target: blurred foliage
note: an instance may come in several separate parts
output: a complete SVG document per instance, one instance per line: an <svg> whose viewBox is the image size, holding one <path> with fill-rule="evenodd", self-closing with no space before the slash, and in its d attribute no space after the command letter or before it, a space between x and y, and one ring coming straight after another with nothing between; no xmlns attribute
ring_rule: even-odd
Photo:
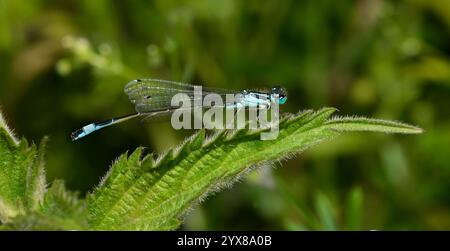
<svg viewBox="0 0 450 251"><path fill-rule="evenodd" d="M86 123L131 112L133 108L123 93L123 85L133 78L146 77L182 81L232 89L239 89L280 84L289 89L289 100L283 109L294 112L304 108L338 107L342 113L398 120L420 125L427 131L419 136L353 134L320 146L282 164L283 168L265 169L253 174L232 189L211 197L188 216L184 229L209 229L214 230L237 229L267 230L328 229L450 229L450 113L450 0L417 0L385 1L380 0L340 1L319 1L270 0L266 1L210 0L186 1L159 0L155 1L72 1L37 0L33 1L0 0L0 103L9 123L18 133L37 142L46 134L50 137L47 153L47 179L64 178L69 188L85 192L92 188L119 154L143 145L159 152L182 141L192 131L174 131L167 121L146 124L135 121L112 127L75 143L70 141L69 133Z"/></svg>

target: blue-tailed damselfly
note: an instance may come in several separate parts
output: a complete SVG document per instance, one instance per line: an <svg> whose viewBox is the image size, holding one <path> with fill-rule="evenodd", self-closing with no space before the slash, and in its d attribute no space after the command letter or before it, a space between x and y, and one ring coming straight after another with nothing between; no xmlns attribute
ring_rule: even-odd
<svg viewBox="0 0 450 251"><path fill-rule="evenodd" d="M152 116L158 114L169 114L181 107L171 105L171 100L173 96L179 93L187 94L192 99L194 99L194 85L183 83L164 80L152 79L138 79L130 82L125 86L124 91L128 96L130 100L135 106L136 112L125 116L117 117L100 122L91 123L71 133L71 139L74 141L86 136L93 132L114 124L120 123L129 119L141 116ZM284 104L287 99L287 93L282 87L274 87L269 91L244 90L240 92L220 89L216 89L202 88L202 97L212 93L220 95L225 99L225 95L230 94L238 94L241 98L230 103L225 103L223 108L228 109L245 108L259 106L264 106L269 109L271 101L280 104Z"/></svg>

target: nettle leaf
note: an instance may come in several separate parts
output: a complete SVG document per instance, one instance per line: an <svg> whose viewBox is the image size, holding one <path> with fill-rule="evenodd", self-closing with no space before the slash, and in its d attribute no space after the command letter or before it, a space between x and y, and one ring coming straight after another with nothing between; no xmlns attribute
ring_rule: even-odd
<svg viewBox="0 0 450 251"><path fill-rule="evenodd" d="M12 132L7 126L1 114L0 115L0 220L2 223L7 222L12 217L22 214L27 210L35 210L43 200L46 188L45 173L43 159L43 154L47 138L43 139L38 150L35 144L29 145L26 139L17 140Z"/></svg>
<svg viewBox="0 0 450 251"><path fill-rule="evenodd" d="M58 228L56 229L74 230L87 229L87 222L86 205L85 200L79 199L78 192L69 191L65 188L64 181L60 180L55 180L45 195L44 200L38 212L37 218L41 220L36 222L33 226L33 229L47 229L47 226L51 226L53 229Z"/></svg>
<svg viewBox="0 0 450 251"><path fill-rule="evenodd" d="M307 111L294 115L286 115L281 119L279 136L276 140L268 141L260 140L260 131L251 131L246 129L235 131L219 131L207 138L205 131L201 130L178 147L169 151L155 159L153 155L142 157L143 149L139 148L128 157L125 153L117 159L96 190L88 196L88 223L90 228L94 229L115 230L167 230L179 227L183 215L187 209L210 193L231 185L236 180L244 174L256 167L289 157L325 140L328 140L346 131L374 131L390 133L421 133L422 129L401 123L381 120L353 117L348 117L328 119L335 112L335 108L325 108L317 112Z"/></svg>
<svg viewBox="0 0 450 251"><path fill-rule="evenodd" d="M84 200L79 200L77 194L66 190L62 181L54 181L52 186L47 191L47 186L45 176L45 169L44 154L45 146L48 140L45 136L38 148L33 144L29 145L26 139L17 140L10 129L9 129L0 113L0 225L0 229L23 230L39 229L43 230L62 229L84 229L87 225L86 208Z"/></svg>
<svg viewBox="0 0 450 251"><path fill-rule="evenodd" d="M83 230L87 229L87 218L85 200L79 199L78 193L66 190L64 182L57 179L47 191L41 204L36 210L26 210L25 213L17 215L4 224L0 225L0 229L5 230Z"/></svg>
<svg viewBox="0 0 450 251"><path fill-rule="evenodd" d="M244 174L256 167L289 157L325 140L330 139L346 131L376 131L390 133L421 133L422 129L397 122L353 117L329 118L336 109L326 108L317 112L305 111L295 116L287 115L280 120L280 136L274 141L260 141L261 130L218 131L208 137L203 129L188 139L179 147L172 149L156 158L152 155L145 156L143 148L139 148L129 156L124 154L113 164L108 173L94 192L88 196L88 204L75 193L67 191L62 181L55 181L47 191L44 167L44 152L47 138L43 139L39 147L29 143L24 139L18 140L7 126L0 113L0 213L1 229L49 229L80 229L165 230L176 229L181 223L181 218L187 209L210 193L230 185Z"/></svg>

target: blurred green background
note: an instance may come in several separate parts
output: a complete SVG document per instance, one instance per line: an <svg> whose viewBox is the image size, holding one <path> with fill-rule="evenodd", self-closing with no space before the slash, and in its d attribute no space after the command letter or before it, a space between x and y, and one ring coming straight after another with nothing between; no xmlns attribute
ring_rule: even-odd
<svg viewBox="0 0 450 251"><path fill-rule="evenodd" d="M373 133L350 134L312 149L299 156L253 173L230 189L211 196L188 214L182 229L193 230L210 230L397 229L450 229L450 22L450 0L383 1L379 0L339 1L312 0L308 1L283 0L251 1L223 0L167 1L42 0L28 1L0 0L0 108L17 134L37 142L45 135L51 136L46 158L48 180L63 178L69 187L84 194L94 188L116 157L139 146L148 146L152 151L160 152L180 142L193 131L174 131L166 120L147 124L134 120L109 128L76 142L70 142L69 133L87 123L133 112L133 107L123 93L124 84L135 78L158 78L232 89L272 86L279 83L289 90L289 99L283 110L288 112L332 106L338 108L341 115L359 115L404 121L425 128L423 135L385 135Z"/></svg>

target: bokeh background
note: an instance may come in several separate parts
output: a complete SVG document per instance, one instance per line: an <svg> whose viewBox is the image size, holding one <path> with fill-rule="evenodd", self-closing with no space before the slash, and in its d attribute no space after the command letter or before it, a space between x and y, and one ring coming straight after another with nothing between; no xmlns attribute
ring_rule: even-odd
<svg viewBox="0 0 450 251"><path fill-rule="evenodd" d="M116 157L139 146L148 146L152 151L160 152L180 142L193 131L174 131L166 120L147 124L136 120L109 128L76 142L70 142L69 133L87 123L133 112L133 107L123 93L124 84L135 78L158 78L233 89L271 86L278 83L289 89L289 99L283 110L288 112L332 106L338 108L341 115L359 115L404 121L425 128L423 135L385 135L373 133L350 134L314 148L297 157L254 173L231 188L214 195L189 213L182 228L188 230L249 230L416 229L433 230L450 228L450 0L413 0L391 1L374 0L344 1L311 0L307 1L283 0L250 1L224 0L172 1L39 0L29 1L0 0L0 106L15 133L38 143L45 134L51 136L46 154L47 176L50 181L59 178L66 180L68 187L83 194L93 189Z"/></svg>

